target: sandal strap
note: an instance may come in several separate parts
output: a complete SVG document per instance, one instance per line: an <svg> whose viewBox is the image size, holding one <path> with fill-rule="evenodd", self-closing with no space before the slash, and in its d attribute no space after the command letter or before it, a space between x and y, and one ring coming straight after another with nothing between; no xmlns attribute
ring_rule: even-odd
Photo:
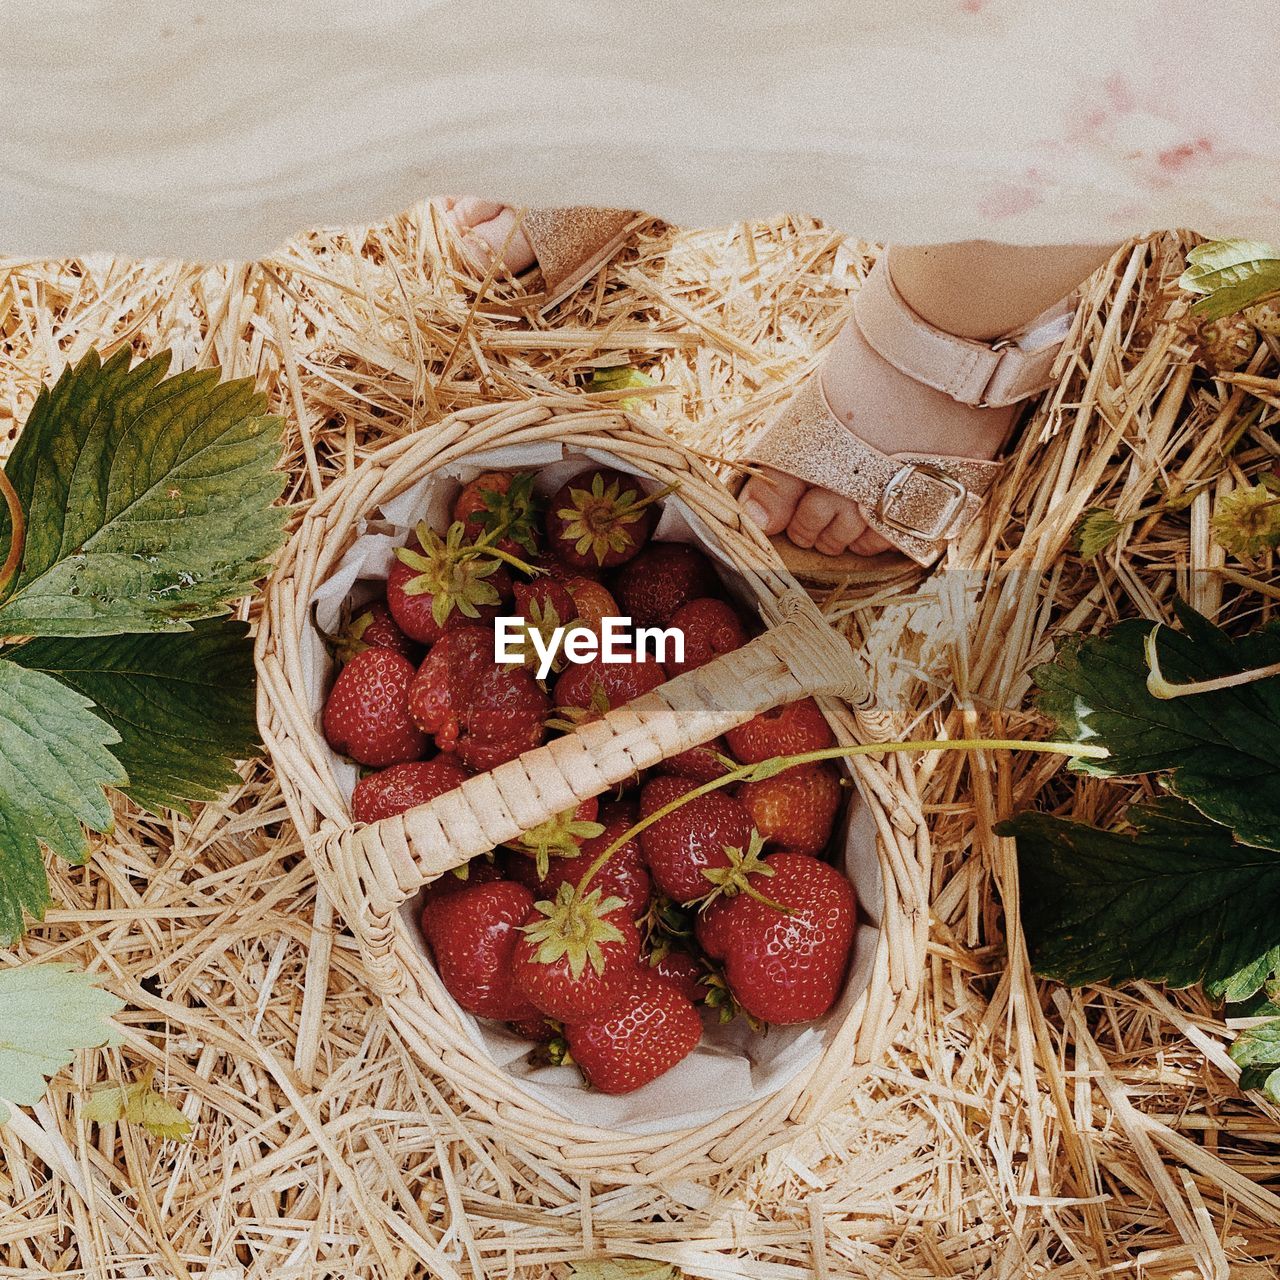
<svg viewBox="0 0 1280 1280"><path fill-rule="evenodd" d="M553 296L587 264L595 261L603 251L620 237L636 217L632 211L582 206L548 209L527 209L524 214L522 227L542 272L546 292Z"/></svg>
<svg viewBox="0 0 1280 1280"><path fill-rule="evenodd" d="M1050 385L1053 366L1070 326L1075 299L1065 299L1021 329L994 342L983 342L950 335L917 315L903 299L892 280L886 252L881 254L854 299L854 316L865 339L882 358L909 377L942 392L961 403L981 407L1007 406L1035 395Z"/></svg>
<svg viewBox="0 0 1280 1280"><path fill-rule="evenodd" d="M832 411L817 373L802 382L748 454L751 460L837 493L858 504L870 528L922 565L932 564L943 552L948 541L959 535L975 518L1001 469L1000 462L907 452L886 455L857 435Z"/></svg>

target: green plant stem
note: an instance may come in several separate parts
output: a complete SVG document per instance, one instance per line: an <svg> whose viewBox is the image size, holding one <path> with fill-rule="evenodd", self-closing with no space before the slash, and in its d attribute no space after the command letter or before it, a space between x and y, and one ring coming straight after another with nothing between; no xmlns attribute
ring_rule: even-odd
<svg viewBox="0 0 1280 1280"><path fill-rule="evenodd" d="M736 782L749 780L754 776L770 776L801 764L862 756L912 752L1006 750L1102 759L1110 754L1104 747L1075 743L996 739L949 739L836 746L741 766L689 791L633 824L598 855L576 886L575 897L582 899L590 882L616 852L641 832L694 799Z"/></svg>
<svg viewBox="0 0 1280 1280"><path fill-rule="evenodd" d="M25 516L17 493L4 470L0 467L0 493L4 497L9 513L11 526L9 551L3 565L0 569L0 598L2 598L17 572L21 562L25 543Z"/></svg>

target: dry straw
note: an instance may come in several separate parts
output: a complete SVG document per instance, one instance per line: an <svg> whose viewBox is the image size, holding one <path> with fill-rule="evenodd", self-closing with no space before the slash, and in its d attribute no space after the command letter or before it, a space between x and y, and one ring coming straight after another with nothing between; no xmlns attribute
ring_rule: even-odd
<svg viewBox="0 0 1280 1280"><path fill-rule="evenodd" d="M610 1186L512 1146L508 1131L427 1070L372 993L371 973L317 883L272 771L258 763L222 803L157 820L120 805L115 830L82 871L51 862L57 909L4 964L67 958L87 966L129 1003L121 1048L83 1056L39 1106L0 1130L0 1277L303 1279L396 1276L541 1280L588 1253L656 1257L715 1280L810 1280L814 1277L1119 1280L1269 1280L1280 1272L1280 1116L1256 1096L1241 1097L1226 1049L1233 1033L1201 996L1142 985L1068 992L1032 980L1015 920L1017 864L990 821L1029 804L1104 823L1123 810L1126 787L1064 778L1059 760L1002 755L926 757L917 775L933 844L927 960L915 1011L870 1077L816 1127L744 1168L656 1185ZM11 437L42 383L89 347L175 348L178 365L209 363L256 378L290 420L290 498L303 507L417 422L500 400L567 394L603 406L576 388L592 364L631 359L657 380L648 411L687 447L732 456L834 336L871 251L812 221L784 219L713 231L649 229L602 277L545 320L475 294L425 207L400 218L348 233L310 232L264 263L219 268L114 261L0 263L0 441ZM898 733L1043 732L1024 706L1029 670L1063 630L1089 630L1137 613L1168 619L1177 593L1237 631L1273 614L1280 584L1271 564L1230 561L1209 535L1214 496L1280 457L1275 431L1280 362L1263 348L1241 382L1195 375L1168 311L1188 240L1169 234L1125 249L1092 281L1059 380L1033 414L984 525L955 550L946 574L824 593L820 607L862 650ZM146 1066L197 1126L187 1147L82 1120L82 1098L97 1082L136 1078ZM1069 551L1075 514L1096 503L1132 522L1115 546L1093 563Z"/></svg>

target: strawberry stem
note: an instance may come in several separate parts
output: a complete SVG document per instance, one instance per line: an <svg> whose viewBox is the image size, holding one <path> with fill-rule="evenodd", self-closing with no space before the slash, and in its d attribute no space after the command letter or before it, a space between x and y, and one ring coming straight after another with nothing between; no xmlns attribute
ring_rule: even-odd
<svg viewBox="0 0 1280 1280"><path fill-rule="evenodd" d="M575 893L582 896L594 877L617 851L643 831L694 799L736 782L771 776L800 764L870 755L916 752L949 751L1011 750L1097 759L1106 758L1110 753L1103 747L1077 743L995 739L949 739L836 746L740 766L683 794L637 822L621 834L597 856L578 883Z"/></svg>

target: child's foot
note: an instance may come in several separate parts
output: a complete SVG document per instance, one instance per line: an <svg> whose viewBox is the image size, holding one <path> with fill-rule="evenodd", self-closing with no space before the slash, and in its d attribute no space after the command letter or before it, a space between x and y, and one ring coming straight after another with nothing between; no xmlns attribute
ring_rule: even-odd
<svg viewBox="0 0 1280 1280"><path fill-rule="evenodd" d="M914 453L994 459L1008 432L1017 407L974 408L905 375L881 357L864 338L856 320L850 317L828 354L819 376L833 414L865 441L885 454ZM780 471L762 467L763 474L751 476L740 495L746 511L770 536L784 531L792 543L833 557L849 550L869 557L891 549L891 543L869 528L861 508L849 499Z"/></svg>
<svg viewBox="0 0 1280 1280"><path fill-rule="evenodd" d="M473 197L447 197L442 201L445 210L477 266L486 271L496 257L502 268L513 276L532 268L536 260L534 250L522 227L518 225L518 210L514 207Z"/></svg>

